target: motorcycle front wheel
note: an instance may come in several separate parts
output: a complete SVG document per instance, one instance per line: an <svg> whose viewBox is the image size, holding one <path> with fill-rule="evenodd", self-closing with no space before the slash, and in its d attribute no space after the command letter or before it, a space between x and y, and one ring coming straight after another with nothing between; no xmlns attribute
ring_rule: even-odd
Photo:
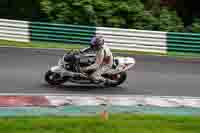
<svg viewBox="0 0 200 133"><path fill-rule="evenodd" d="M67 81L67 79L64 79L60 78L60 75L51 71L47 71L45 74L45 81L51 85L60 85Z"/></svg>

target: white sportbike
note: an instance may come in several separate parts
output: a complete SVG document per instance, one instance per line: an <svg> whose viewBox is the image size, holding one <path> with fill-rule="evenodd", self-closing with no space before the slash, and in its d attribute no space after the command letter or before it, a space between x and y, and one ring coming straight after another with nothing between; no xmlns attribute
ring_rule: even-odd
<svg viewBox="0 0 200 133"><path fill-rule="evenodd" d="M87 53L83 53L79 51L74 51L72 50L59 59L58 64L58 65L51 67L45 74L45 81L52 85L58 85L62 84L66 82L71 82L81 84L97 84L102 85L102 82L94 81L89 78L90 77L85 75L91 75L89 74L93 72L92 71L87 73L88 74L84 74L80 72L80 67L85 67L90 65L94 63L95 61L96 56L95 54ZM114 63L111 69L104 74L102 76L111 80L115 80L117 82L114 82L108 86L104 86L107 87L114 87L119 85L123 83L127 78L127 71L131 69L135 64L135 59L130 57L114 57Z"/></svg>

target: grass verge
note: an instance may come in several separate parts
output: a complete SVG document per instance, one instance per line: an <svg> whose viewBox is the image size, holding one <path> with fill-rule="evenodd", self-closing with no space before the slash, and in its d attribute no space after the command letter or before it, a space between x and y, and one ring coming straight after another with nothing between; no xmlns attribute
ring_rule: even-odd
<svg viewBox="0 0 200 133"><path fill-rule="evenodd" d="M55 43L49 42L38 42L36 41L28 43L30 42L25 43L27 42L18 42L10 41L0 40L0 46L9 46L20 47L24 48L22 47L38 48L53 48L68 49L77 49L85 47L84 45L73 44L69 45L71 44L58 43L54 42Z"/></svg>
<svg viewBox="0 0 200 133"><path fill-rule="evenodd" d="M67 50L70 49L78 49L86 47L86 45L72 44L61 43L51 42L40 42L34 41L29 43L23 42L16 42L12 41L0 40L0 46L11 46L25 48L23 47L36 48L58 48ZM114 53L118 53L134 55L152 55L169 56L174 57L191 58L200 58L200 54L190 53L174 52L169 52L166 54L157 53L149 52L141 52L135 51L119 50L112 50Z"/></svg>
<svg viewBox="0 0 200 133"><path fill-rule="evenodd" d="M113 115L109 117L109 120L105 121L98 116L88 117L65 117L67 116L59 117L28 117L0 118L0 132L5 132L12 133L10 132L21 133L69 133L108 133L106 132L113 133L129 133L133 132L138 133L191 133L199 133L200 129L199 122L200 124L200 117L192 116L168 116L150 115L146 115L123 114L119 115Z"/></svg>

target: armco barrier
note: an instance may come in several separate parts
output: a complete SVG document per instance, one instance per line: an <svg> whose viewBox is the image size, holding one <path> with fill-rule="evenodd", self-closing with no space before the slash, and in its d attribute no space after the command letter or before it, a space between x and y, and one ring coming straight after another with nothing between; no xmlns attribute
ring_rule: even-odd
<svg viewBox="0 0 200 133"><path fill-rule="evenodd" d="M37 22L31 22L30 28L31 34L31 39L33 40L42 41L40 40L49 41L58 41L62 42L73 43L88 44L94 34L100 34L104 35L106 42L110 47L114 49L131 50L139 51L154 52L158 52L165 53L166 51L166 33L162 32L145 31L133 30L124 29L112 28L99 27L79 26L74 25L58 24L43 23Z"/></svg>
<svg viewBox="0 0 200 133"><path fill-rule="evenodd" d="M25 21L8 20L6 19L0 19L0 39L5 40L16 41L29 42L30 38L29 26L29 22Z"/></svg>
<svg viewBox="0 0 200 133"><path fill-rule="evenodd" d="M88 44L92 36L96 33L96 29L95 27L81 26L72 25L60 24L41 23L39 22L30 22L30 26L31 38L32 40L43 41L53 41L71 43L84 44Z"/></svg>
<svg viewBox="0 0 200 133"><path fill-rule="evenodd" d="M129 50L137 51L152 52L166 53L167 48L165 47L167 46L166 39L166 33L164 32L146 31L141 30L125 29L113 28L97 27L96 34L100 34L104 35L106 42L110 47L114 49Z"/></svg>
<svg viewBox="0 0 200 133"><path fill-rule="evenodd" d="M199 52L200 54L200 34L190 33L183 33L169 32L167 35L167 42L168 46L167 44L168 51L172 51L189 52L193 52L197 53Z"/></svg>
<svg viewBox="0 0 200 133"><path fill-rule="evenodd" d="M128 29L111 28L86 26L63 24L58 24L39 22L18 21L14 20L0 19L0 39L15 41L21 41L25 42L32 41L51 41L80 44L88 44L92 36L96 34L100 34L104 35L106 43L113 49L127 50L134 51L154 52L163 53L167 53L168 51L185 52L193 52L197 53L200 52L200 34L186 33L165 32L151 31Z"/></svg>

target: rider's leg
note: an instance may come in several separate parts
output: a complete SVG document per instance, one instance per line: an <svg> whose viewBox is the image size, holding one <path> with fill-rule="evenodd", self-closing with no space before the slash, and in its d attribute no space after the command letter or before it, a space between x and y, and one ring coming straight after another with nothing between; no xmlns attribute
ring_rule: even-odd
<svg viewBox="0 0 200 133"><path fill-rule="evenodd" d="M91 74L90 77L93 81L97 81L104 82L105 79L101 76L108 68L101 66L101 67Z"/></svg>
<svg viewBox="0 0 200 133"><path fill-rule="evenodd" d="M112 80L106 79L104 77L100 76L105 73L112 68L108 65L104 65L102 66L97 70L90 76L92 80L97 81L103 82L107 84L112 84L117 82Z"/></svg>
<svg viewBox="0 0 200 133"><path fill-rule="evenodd" d="M98 69L90 75L90 78L95 81L103 81L101 82L105 81L105 78L101 76L103 74L110 69L109 66L105 65L104 66L100 66L99 69Z"/></svg>

